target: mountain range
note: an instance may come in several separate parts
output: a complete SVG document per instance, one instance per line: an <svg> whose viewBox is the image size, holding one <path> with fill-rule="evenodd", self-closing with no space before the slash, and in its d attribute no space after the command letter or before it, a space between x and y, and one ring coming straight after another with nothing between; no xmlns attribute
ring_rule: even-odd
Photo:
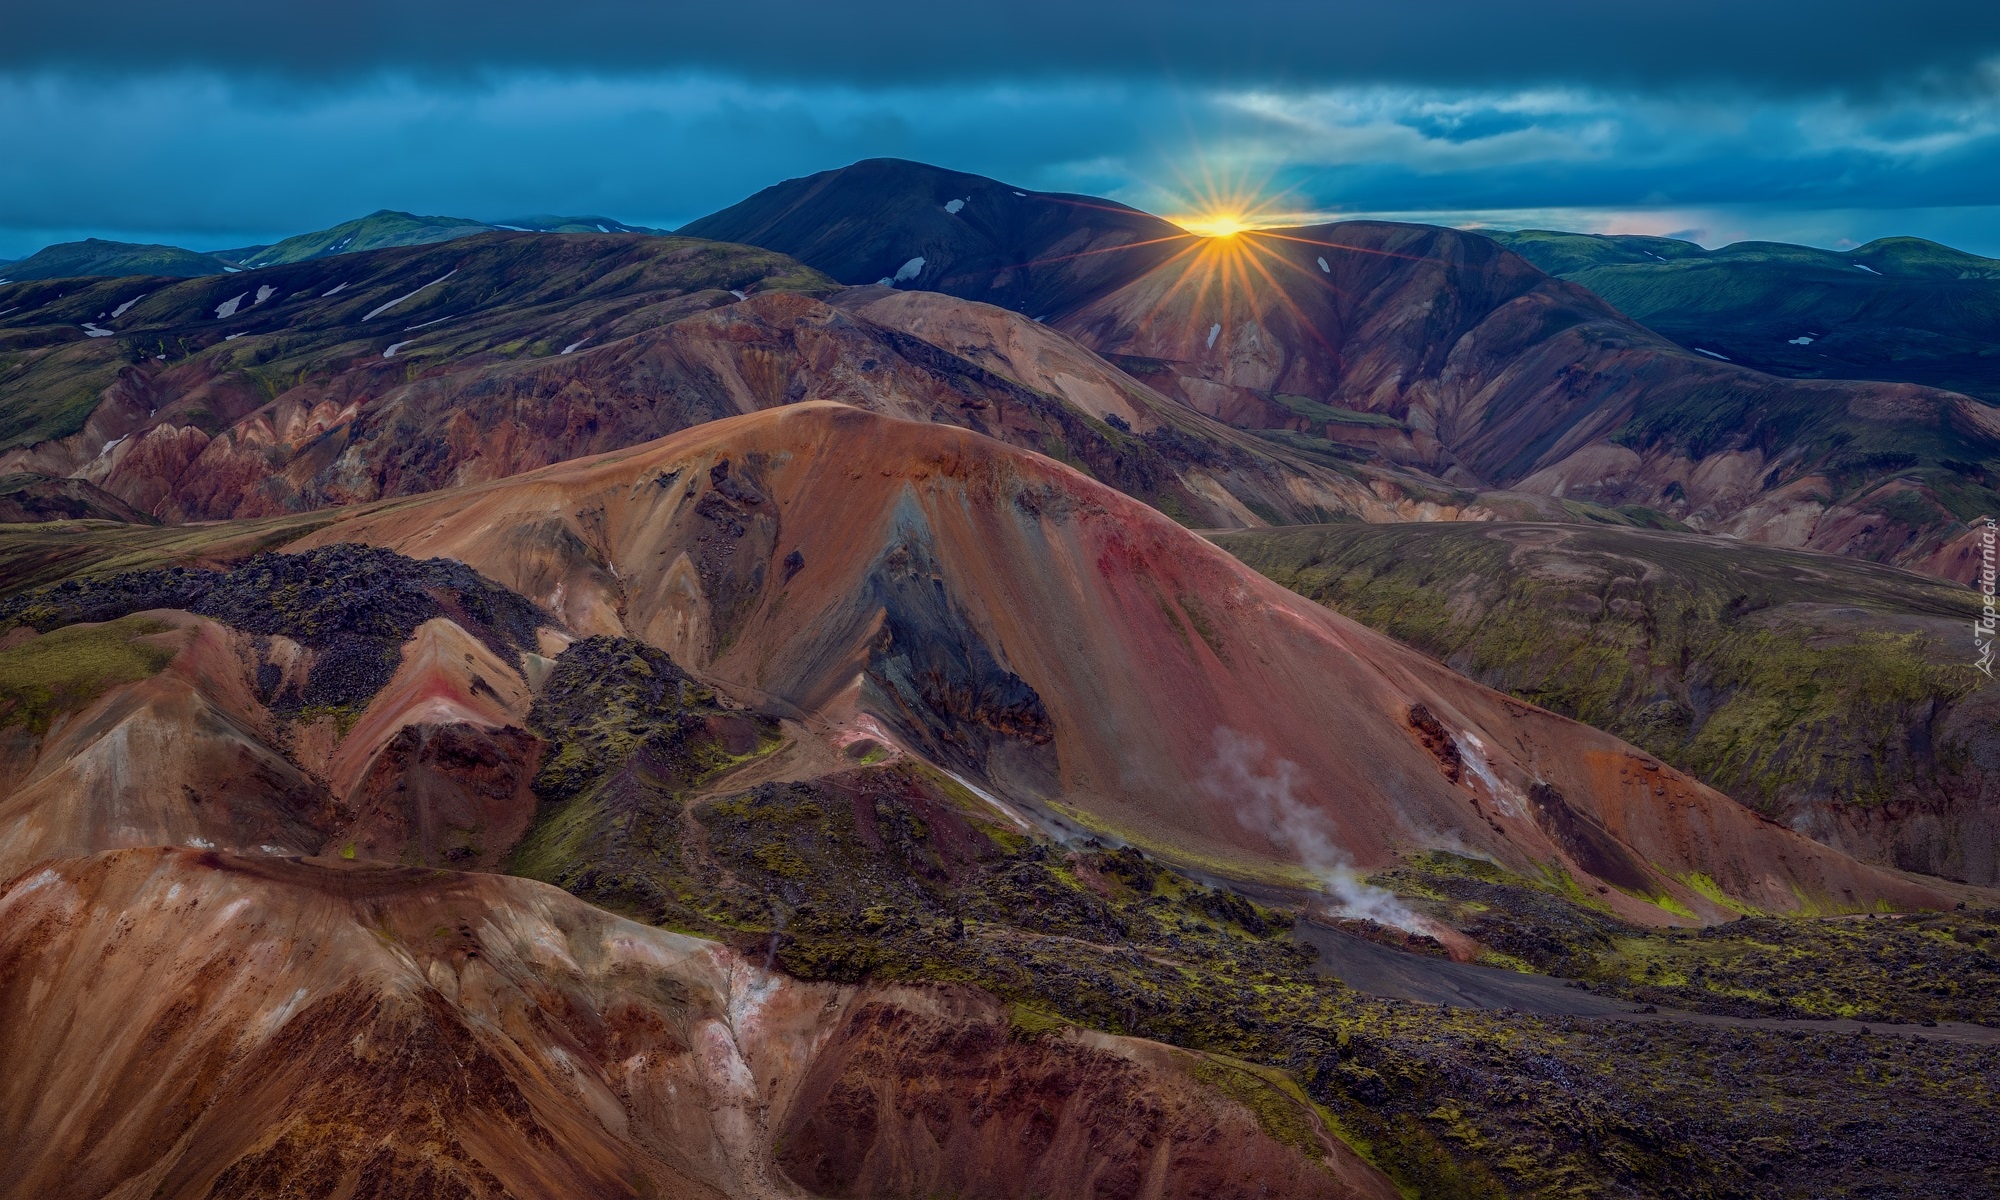
<svg viewBox="0 0 2000 1200"><path fill-rule="evenodd" d="M606 217L531 216L490 223L465 218L422 216L387 209L319 231L297 235L273 244L200 253L169 246L133 244L95 239L51 245L26 258L0 263L0 279L21 281L92 277L166 276L189 277L222 274L371 249L430 244L497 230L567 233L636 233L656 235L667 231L628 225Z"/></svg>
<svg viewBox="0 0 2000 1200"><path fill-rule="evenodd" d="M1999 1044L1998 689L1966 663L1976 514L1991 509L2000 415L1981 397L1903 379L1787 378L1655 329L1568 275L1644 248L1362 221L1200 239L1138 210L890 159L773 186L673 234L548 217L499 225L391 213L229 256L222 272L20 278L0 288L0 690L0 1055L23 1066L0 1081L1 1196L1423 1196L1976 1194L1995 1178L1990 1075ZM1915 277L1950 252L1880 246L1855 255Z"/></svg>
<svg viewBox="0 0 2000 1200"><path fill-rule="evenodd" d="M1913 237L1883 238L1841 253L1782 243L1742 242L1710 251L1678 239L1527 231L1488 234L1549 273L1587 287L1630 316L1698 352L1792 378L1845 378L1908 382L1958 391L1990 402L2000 400L2000 381L1992 335L2000 310L2000 262Z"/></svg>

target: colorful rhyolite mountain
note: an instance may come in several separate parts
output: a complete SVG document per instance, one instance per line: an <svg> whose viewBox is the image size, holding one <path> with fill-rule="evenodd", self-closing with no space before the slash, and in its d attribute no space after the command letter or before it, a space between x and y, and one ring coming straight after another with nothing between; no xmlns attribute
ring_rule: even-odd
<svg viewBox="0 0 2000 1200"><path fill-rule="evenodd" d="M1965 582L1976 568L1971 517L2000 505L2000 409L1965 395L1910 384L1775 378L1672 343L1583 289L1560 282L1479 234L1363 221L1200 240L1116 206L1031 194L912 163L878 160L781 184L687 227L698 233L772 247L855 285L921 258L913 285L1027 309L1160 389L1239 427L1289 431L1465 485L1648 510L1705 531L1886 561ZM837 240L818 231L867 227L866 241ZM1056 207L1069 215L1059 234L1048 227ZM1005 278L989 264L1009 260Z"/></svg>
<svg viewBox="0 0 2000 1200"><path fill-rule="evenodd" d="M1127 356L1151 384L1018 311L878 284L847 289L775 253L699 240L503 232L192 281L122 280L9 292L40 314L19 330L10 465L90 485L34 502L132 506L172 525L52 522L11 530L0 646L0 1053L21 1067L0 1084L1 1195L790 1196L1374 1196L1507 1170L1540 1181L1574 1168L1453 1145L1503 1106L1407 1112L1402 1019L1314 979L1282 907L1469 959L1493 948L1362 880L1408 863L1473 863L1605 940L1760 914L1948 910L1983 893L1861 862L1768 820L1639 748L1483 686L1266 579L1173 521L1244 525L1332 510L1384 520L1472 510L1479 496L1311 433L1303 451L1220 423L1258 379L1317 371L1237 331L1240 364ZM1118 299L1158 286L1162 312L1181 303L1172 259L1076 308L1125 349L1167 349ZM1476 276L1534 305L1583 294L1470 239ZM1333 307L1385 347L1425 326ZM1606 1177L1652 1179L1618 1130ZM1510 1085L1508 1106L1549 1122L1548 1088ZM1601 1101L1627 1131L1644 1107L1623 1091ZM1471 440L1458 470L1510 452ZM85 406L70 382L109 378ZM1412 436L1397 455L1447 453Z"/></svg>

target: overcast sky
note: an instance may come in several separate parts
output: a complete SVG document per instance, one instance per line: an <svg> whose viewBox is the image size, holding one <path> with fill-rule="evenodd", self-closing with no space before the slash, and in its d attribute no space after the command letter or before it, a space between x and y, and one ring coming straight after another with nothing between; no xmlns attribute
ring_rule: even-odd
<svg viewBox="0 0 2000 1200"><path fill-rule="evenodd" d="M2000 3L1905 1L1400 0L1396 2L1007 0L1003 2L675 4L606 0L288 4L262 0L101 0L88 4L10 4L0 36L0 259L84 235L220 248L265 242L383 208L495 220L536 213L597 214L671 228L779 180L874 156L910 157L1033 187L1100 193L1171 216L1210 190L1257 192L1274 213L1678 234L1712 245L1755 237L1840 247L1907 232L2000 255Z"/></svg>

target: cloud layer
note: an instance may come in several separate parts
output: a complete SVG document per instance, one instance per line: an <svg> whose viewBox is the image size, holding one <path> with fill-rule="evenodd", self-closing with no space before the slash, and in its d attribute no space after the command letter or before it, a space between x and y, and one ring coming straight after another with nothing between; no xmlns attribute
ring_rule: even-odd
<svg viewBox="0 0 2000 1200"><path fill-rule="evenodd" d="M90 4L17 4L0 45L0 68L101 67L123 71L189 67L327 77L390 70L477 71L492 68L624 73L691 67L761 79L835 81L864 86L1073 76L1156 77L1167 71L1188 84L1281 81L1292 87L1356 81L1483 85L1555 80L1654 87L1720 82L1776 90L1864 89L1921 76L1947 82L2000 51L2000 9L1977 0L1682 0L1670 5L1646 0L1422 0L1414 3L1350 0L1011 0L1004 4L939 4L931 0L768 0L754 6L663 0L571 0L561 5L515 0L356 0L338 6L271 3L267 0L97 0Z"/></svg>
<svg viewBox="0 0 2000 1200"><path fill-rule="evenodd" d="M1390 214L1458 223L1686 232L1710 244L1750 236L1839 244L1910 231L2000 255L1991 201L2000 190L2000 5L1819 2L1609 6L1558 0L1372 6L1261 0L1248 4L917 6L760 5L750 26L729 6L680 7L584 0L554 10L504 3L301 6L215 2L169 8L115 0L88 8L43 4L13 15L0 46L0 259L85 234L218 248L263 241L384 207L493 219L533 212L593 213L675 226L778 180L876 155L917 158L1030 186L1097 192L1172 214L1208 192L1256 189L1274 209L1299 215Z"/></svg>

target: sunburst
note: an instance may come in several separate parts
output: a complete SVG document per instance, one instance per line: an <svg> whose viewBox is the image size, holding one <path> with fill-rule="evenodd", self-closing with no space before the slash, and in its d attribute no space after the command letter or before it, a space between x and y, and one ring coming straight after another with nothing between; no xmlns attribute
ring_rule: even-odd
<svg viewBox="0 0 2000 1200"><path fill-rule="evenodd" d="M1211 167L1205 158L1198 158L1194 176L1182 176L1179 187L1173 190L1167 219L1196 237L1228 239L1247 232L1291 223L1292 214L1283 211L1284 193L1273 189L1269 178L1258 178Z"/></svg>

